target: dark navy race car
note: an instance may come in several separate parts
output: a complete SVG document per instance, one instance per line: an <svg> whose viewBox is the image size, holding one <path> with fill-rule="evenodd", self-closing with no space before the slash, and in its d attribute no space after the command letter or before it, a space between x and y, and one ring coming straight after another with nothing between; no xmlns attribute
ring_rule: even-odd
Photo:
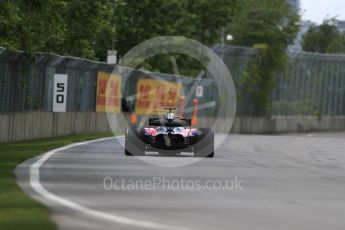
<svg viewBox="0 0 345 230"><path fill-rule="evenodd" d="M148 124L146 127L134 126L128 127L125 136L125 154L128 155L144 156L146 152L157 152L164 155L176 155L182 152L194 152L194 156L199 157L214 157L214 131L208 128L202 128L198 129L191 126L191 119L183 119L178 117L172 112L175 108L167 108L168 110L166 117L153 117L148 119Z"/></svg>

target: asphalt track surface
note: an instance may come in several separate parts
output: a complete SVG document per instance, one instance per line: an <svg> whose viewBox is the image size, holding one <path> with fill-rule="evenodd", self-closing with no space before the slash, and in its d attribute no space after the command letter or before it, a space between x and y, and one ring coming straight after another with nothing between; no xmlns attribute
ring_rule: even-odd
<svg viewBox="0 0 345 230"><path fill-rule="evenodd" d="M65 148L24 162L16 170L17 180L24 191L48 206L52 217L57 223L60 229L233 229L289 229L338 229L345 230L345 133L336 134L272 136L246 135L230 135L225 143L216 152L215 159L205 159L195 162L195 158L187 156L174 157L154 156L145 156L146 161L142 161L142 157L128 157L123 154L124 150L119 142L123 141L123 137L98 141ZM159 167L146 162L150 160L156 164L167 164L192 163L182 167ZM236 181L237 185L224 188L224 184ZM209 181L217 183L205 187ZM134 182L138 182L137 187L130 187ZM146 188L138 183L147 182ZM158 184L153 188L152 184L154 180ZM114 182L118 183L116 188L111 186ZM166 184L157 182L164 179Z"/></svg>

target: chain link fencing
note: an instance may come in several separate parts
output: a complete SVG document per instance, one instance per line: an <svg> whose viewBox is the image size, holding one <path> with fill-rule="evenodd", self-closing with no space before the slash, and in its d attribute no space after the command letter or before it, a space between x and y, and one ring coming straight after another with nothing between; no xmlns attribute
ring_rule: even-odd
<svg viewBox="0 0 345 230"><path fill-rule="evenodd" d="M97 75L99 71L112 73L114 66L105 63L86 60L78 58L67 57L51 54L38 53L33 56L30 56L22 52L13 52L0 48L0 113L16 112L21 111L52 111L53 99L54 74L68 74L68 81L66 107L67 112L83 111L84 112L94 112L96 108ZM118 74L122 77L122 81L127 83L122 85L123 98L137 94L136 93L137 80L145 78L149 78L149 76L140 70L122 68ZM210 79L203 79L197 84L204 86L204 93L205 97L199 99L199 103L204 103L210 98L215 98L214 82ZM182 76L178 79L182 83L185 95L191 89L194 82L192 78ZM165 80L175 82L177 81L176 76L169 74L155 73ZM202 110L202 114L215 113L211 108ZM189 100L185 107L192 107L193 100ZM131 110L134 110L134 103L132 103ZM194 87L193 95L196 93ZM191 114L191 110L186 112Z"/></svg>
<svg viewBox="0 0 345 230"><path fill-rule="evenodd" d="M52 111L54 73L68 74L67 111L95 111L97 83L97 73L101 71L111 73L114 66L99 62L91 61L78 58L67 57L51 54L37 53L33 57L21 52L13 52L0 48L0 113L5 113L19 111ZM288 54L288 60L285 70L274 75L276 86L272 95L272 102L271 115L345 115L345 55L333 55L296 52ZM250 97L242 94L241 80L248 64L255 60L257 49L218 45L212 47L215 52L221 56L231 72L238 93L237 116L256 116ZM199 99L199 104L206 104L213 100L216 106L203 109L200 115L214 115L217 111L217 104L218 93L215 85L210 75L206 74L206 79L201 80L198 85L204 86L204 96ZM120 74L126 84L122 85L124 97L135 94L138 79L147 77L143 71L123 69ZM193 89L192 95L196 95L193 88L194 79L182 76L180 79L183 85L184 93L188 94L189 90ZM158 75L168 81L176 81L176 76L169 74L160 74ZM191 108L193 104L191 99L184 107Z"/></svg>
<svg viewBox="0 0 345 230"><path fill-rule="evenodd" d="M95 107L96 85L96 77L98 71L111 71L112 67L100 62L96 62L75 58L58 56L58 55L38 53L33 56L20 52L13 52L0 48L0 113L20 111L33 111L37 110L46 111L52 111L53 89L54 73L68 74L68 90L67 111L94 111Z"/></svg>
<svg viewBox="0 0 345 230"><path fill-rule="evenodd" d="M275 83L275 88L272 95L272 103L269 115L275 116L296 115L329 116L345 115L345 55L331 54L323 54L303 52L289 52L285 69L281 72L274 75ZM248 48L229 46L223 46L217 43L213 48L223 59L230 71L234 80L239 97L237 103L237 116L254 116L259 115L254 111L253 105L249 96L242 93L242 84L241 80L244 72L250 63L255 63L255 58L257 54L257 50L253 48Z"/></svg>
<svg viewBox="0 0 345 230"><path fill-rule="evenodd" d="M276 75L276 82L277 86L273 94L272 110L274 115L314 115L318 116L331 115L345 115L345 55L323 54L300 52L289 53L289 58L284 72Z"/></svg>

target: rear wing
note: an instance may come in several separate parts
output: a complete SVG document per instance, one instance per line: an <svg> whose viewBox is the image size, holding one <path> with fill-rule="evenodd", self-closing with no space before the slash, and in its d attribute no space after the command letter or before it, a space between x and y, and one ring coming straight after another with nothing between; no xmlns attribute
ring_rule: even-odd
<svg viewBox="0 0 345 230"><path fill-rule="evenodd" d="M191 126L191 119L177 119L170 122L165 119L159 118L149 118L149 126L156 126L173 127L184 127Z"/></svg>

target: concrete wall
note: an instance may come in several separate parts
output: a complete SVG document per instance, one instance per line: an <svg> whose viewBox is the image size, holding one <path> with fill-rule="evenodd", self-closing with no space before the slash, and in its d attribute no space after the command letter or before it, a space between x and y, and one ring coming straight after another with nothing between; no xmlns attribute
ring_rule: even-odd
<svg viewBox="0 0 345 230"><path fill-rule="evenodd" d="M110 131L108 124L107 118L105 113L81 112L56 113L48 112L15 112L17 113L0 114L0 143L7 142L21 141L65 135L87 133L106 132Z"/></svg>
<svg viewBox="0 0 345 230"><path fill-rule="evenodd" d="M85 133L108 132L110 131L107 118L105 113L83 112L53 113L51 112L21 112L4 114L0 114L0 143L28 140L58 136ZM314 116L279 116L271 118L259 117L237 117L233 123L232 132L237 133L247 133L251 134L270 133L298 132L321 131L345 131L345 116L327 116L320 119ZM204 126L212 126L212 120L200 118L198 123ZM123 128L127 124L117 124Z"/></svg>
<svg viewBox="0 0 345 230"><path fill-rule="evenodd" d="M276 116L271 118L263 117L239 117L235 119L234 124L232 128L232 132L237 133L277 133L300 132L323 131L345 131L345 116L326 116L319 119L318 117L314 116Z"/></svg>

